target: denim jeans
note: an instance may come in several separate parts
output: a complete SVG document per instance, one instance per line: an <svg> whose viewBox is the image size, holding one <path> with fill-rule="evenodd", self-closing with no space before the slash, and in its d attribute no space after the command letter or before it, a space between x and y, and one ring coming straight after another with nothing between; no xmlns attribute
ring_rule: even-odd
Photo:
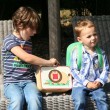
<svg viewBox="0 0 110 110"><path fill-rule="evenodd" d="M36 86L36 83L31 81L23 81L25 82L13 83L5 84L4 87L4 93L6 97L7 98L11 101L10 102L8 106L7 110L23 110L23 106L26 101L27 105L27 109L30 110L42 110L42 96L40 92L38 90Z"/></svg>
<svg viewBox="0 0 110 110"><path fill-rule="evenodd" d="M74 87L72 90L72 95L71 93L72 97L72 98L74 102L75 106L75 110L85 110L86 103L87 99L86 101L87 96L91 96L93 99L94 100L95 100L98 110L109 110L107 102L107 97L104 91L103 92L103 88L95 89L97 90L91 90L84 87Z"/></svg>

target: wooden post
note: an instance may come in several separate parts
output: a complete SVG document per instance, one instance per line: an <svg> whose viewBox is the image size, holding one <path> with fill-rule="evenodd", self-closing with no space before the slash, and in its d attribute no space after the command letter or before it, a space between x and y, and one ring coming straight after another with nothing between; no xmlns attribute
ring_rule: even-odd
<svg viewBox="0 0 110 110"><path fill-rule="evenodd" d="M57 58L60 62L61 58L61 39L60 35L61 37L60 32L60 0L48 0L48 16L49 30L49 57L52 58L52 57Z"/></svg>

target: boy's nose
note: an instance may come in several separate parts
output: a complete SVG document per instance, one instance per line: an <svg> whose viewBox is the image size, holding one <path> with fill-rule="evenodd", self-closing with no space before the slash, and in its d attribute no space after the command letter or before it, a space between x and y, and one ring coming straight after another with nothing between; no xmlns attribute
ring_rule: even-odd
<svg viewBox="0 0 110 110"><path fill-rule="evenodd" d="M96 36L92 35L92 39L95 39L95 37Z"/></svg>
<svg viewBox="0 0 110 110"><path fill-rule="evenodd" d="M36 34L36 30L35 31L34 29L33 34Z"/></svg>

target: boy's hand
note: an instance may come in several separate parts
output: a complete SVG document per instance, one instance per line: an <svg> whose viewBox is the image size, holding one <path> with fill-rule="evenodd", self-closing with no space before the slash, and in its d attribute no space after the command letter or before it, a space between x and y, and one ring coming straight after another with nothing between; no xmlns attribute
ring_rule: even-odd
<svg viewBox="0 0 110 110"><path fill-rule="evenodd" d="M99 82L97 81L93 81L95 82L93 83L97 85L97 88L99 88L103 85Z"/></svg>
<svg viewBox="0 0 110 110"><path fill-rule="evenodd" d="M97 84L94 83L94 82L90 82L87 84L87 88L90 89L96 89L97 88Z"/></svg>
<svg viewBox="0 0 110 110"><path fill-rule="evenodd" d="M102 84L100 82L96 81L92 82L90 82L87 84L87 88L92 89L96 89L102 86Z"/></svg>
<svg viewBox="0 0 110 110"><path fill-rule="evenodd" d="M90 82L87 84L87 88L92 89L94 88L94 83L93 82Z"/></svg>
<svg viewBox="0 0 110 110"><path fill-rule="evenodd" d="M54 58L51 58L50 60L51 64L50 66L57 66L61 64Z"/></svg>

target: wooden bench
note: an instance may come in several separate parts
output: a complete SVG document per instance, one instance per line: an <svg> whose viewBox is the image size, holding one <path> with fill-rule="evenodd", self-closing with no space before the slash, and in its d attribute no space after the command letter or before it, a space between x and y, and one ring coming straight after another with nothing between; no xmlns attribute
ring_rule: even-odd
<svg viewBox="0 0 110 110"><path fill-rule="evenodd" d="M74 106L70 93L72 92L70 91L64 94L53 94L43 95L43 100L42 107L43 105L43 110L74 110ZM100 45L106 52L109 59L109 63L110 61L110 48L109 50L110 44L110 16L88 16L90 17L86 17L94 21L97 26L97 30L99 34L101 39L100 41ZM5 21L0 21L0 50L1 48L2 42L4 38L7 34L11 33L13 29L12 25L12 21L10 20L3 20ZM1 64L1 61L0 63L0 68L1 66L0 71L1 69L0 74L0 110L7 110L6 107L8 103L8 100L4 97L3 92L3 72ZM95 102L89 97L88 97L87 101L87 105L86 110L97 110ZM104 88L107 93L109 106L110 104L110 84L108 83L107 83ZM84 16L80 17L82 16L77 16L72 19L73 24L73 28L77 20L84 18ZM1 60L1 56L0 58Z"/></svg>

